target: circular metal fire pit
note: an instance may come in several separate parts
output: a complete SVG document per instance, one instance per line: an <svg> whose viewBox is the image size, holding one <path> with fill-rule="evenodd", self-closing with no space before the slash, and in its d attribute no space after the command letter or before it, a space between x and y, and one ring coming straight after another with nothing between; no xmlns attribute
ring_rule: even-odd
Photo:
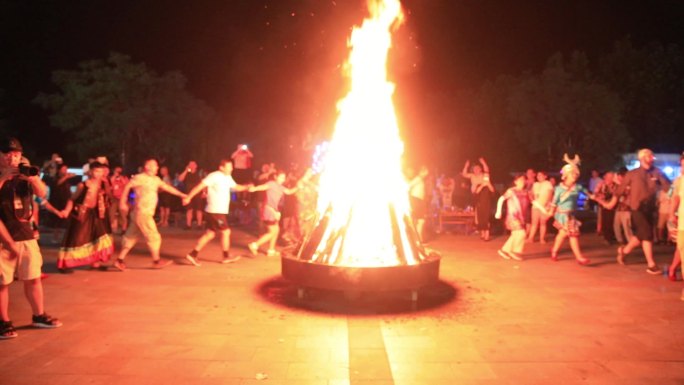
<svg viewBox="0 0 684 385"><path fill-rule="evenodd" d="M439 278L440 257L435 253L421 262L413 265L401 265L378 267L352 267L332 265L305 261L289 256L283 256L281 260L281 268L282 276L299 287L298 296L302 299L304 288L311 288L341 291L368 292L410 290L412 294L412 300L417 301L417 290L421 288L437 282Z"/></svg>

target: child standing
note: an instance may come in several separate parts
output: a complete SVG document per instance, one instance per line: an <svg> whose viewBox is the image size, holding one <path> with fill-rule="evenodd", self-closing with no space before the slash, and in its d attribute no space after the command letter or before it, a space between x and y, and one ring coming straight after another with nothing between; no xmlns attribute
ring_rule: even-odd
<svg viewBox="0 0 684 385"><path fill-rule="evenodd" d="M526 234L525 230L530 204L528 191L525 188L525 175L516 175L513 181L514 186L508 189L499 199L497 203L496 218L501 220L503 203L507 202L507 210L505 222L506 228L511 231L511 234L501 249L496 252L504 259L513 259L517 261L523 261L520 255L523 252Z"/></svg>

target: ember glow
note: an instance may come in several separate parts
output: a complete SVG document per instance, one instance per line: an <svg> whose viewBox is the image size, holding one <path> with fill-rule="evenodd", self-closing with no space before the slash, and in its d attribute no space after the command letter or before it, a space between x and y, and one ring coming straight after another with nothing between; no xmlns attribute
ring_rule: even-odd
<svg viewBox="0 0 684 385"><path fill-rule="evenodd" d="M403 146L399 133L392 97L395 86L387 80L387 57L391 45L392 31L399 26L403 17L399 0L369 0L368 5L370 15L360 27L355 27L349 40L350 54L345 69L351 84L349 93L338 103L338 115L333 136L326 154L325 167L321 175L317 208L320 221L327 221L322 238L311 258L312 261L345 266L372 267L419 263L421 258L409 218L408 186L401 169Z"/></svg>

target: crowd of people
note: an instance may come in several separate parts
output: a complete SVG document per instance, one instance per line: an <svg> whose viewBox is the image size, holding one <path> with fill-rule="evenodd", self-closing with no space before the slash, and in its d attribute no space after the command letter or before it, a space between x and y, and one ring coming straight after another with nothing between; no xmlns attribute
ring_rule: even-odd
<svg viewBox="0 0 684 385"><path fill-rule="evenodd" d="M54 154L39 170L23 157L23 148L18 140L11 138L0 144L0 339L14 338L18 334L9 317L9 285L16 279L24 282L25 292L33 311L33 327L56 328L63 324L44 311L42 283L42 260L38 239L59 245L57 263L58 272L65 274L73 273L75 268L87 266L93 269L127 271L125 259L139 240L144 240L151 256L151 268L160 269L172 263L160 255L162 238L158 226L182 225L184 229L200 228L205 230L185 257L189 265L200 266L199 252L218 234L222 251L221 263L233 263L240 259L239 255L230 256L230 222L255 220L267 230L247 246L251 254L258 255L260 246L267 245L266 256L277 256L276 243L280 237L280 225L285 223L287 236L281 238L292 240L300 236L299 205L301 201L311 206L310 193L282 203L284 195L292 195L311 186L308 182L311 174L293 167L288 172L278 169L271 163L263 165L255 174L251 172L252 154L245 145L240 145L230 158L222 159L215 171L206 173L191 159L185 168L171 177L168 166L160 166L155 158L146 159L136 174L129 178L120 166L111 167L106 157L91 158L83 167L83 175L72 174L60 155ZM121 234L121 245L115 257L114 233ZM230 206L237 206L238 216L229 217ZM186 214L172 217L171 212L181 210ZM259 209L248 208L252 199Z"/></svg>
<svg viewBox="0 0 684 385"><path fill-rule="evenodd" d="M565 165L560 172L559 182L546 172L529 169L523 174L514 174L511 187L503 190L498 198L493 217L501 220L509 236L497 253L504 259L522 261L525 245L538 239L541 244L546 244L549 221L557 231L549 253L551 261L558 261L560 249L567 238L576 263L583 266L591 265L591 261L582 254L580 243L580 228L582 224L578 219L577 212L580 207L580 197L586 197L583 203L597 213L597 231L609 245L618 245L616 252L616 262L622 265L635 249L640 247L646 260L646 272L655 275L662 273L653 259L653 243L677 245L667 273L670 280L677 280L677 269L681 266L680 254L684 244L684 226L684 205L680 204L684 180L681 176L671 183L654 164L655 157L651 149L640 149L637 154L639 166L632 170L607 171L602 175L593 169L587 188L578 183L580 175L580 156L570 157L564 156ZM432 199L432 216L438 216L443 210L453 210L455 206L475 211L475 228L485 242L489 240L492 225L492 204L496 191L490 179L490 171L485 159L480 158L478 163L471 166L468 161L464 166L460 186L454 178L440 176L434 183ZM681 165L684 170L684 152L680 158Z"/></svg>
<svg viewBox="0 0 684 385"><path fill-rule="evenodd" d="M83 166L83 177L72 174L60 156L55 154L39 170L22 157L23 150L18 140L10 138L0 144L0 339L17 337L16 330L10 320L8 287L15 279L21 280L33 312L33 327L58 328L62 323L45 312L41 279L42 258L37 239L42 236L59 244L57 267L60 273L69 274L77 267L88 266L92 269L127 271L126 257L140 239L145 241L151 257L151 268L161 269L173 262L160 255L162 236L157 227L180 226L186 229L201 228L203 232L185 258L187 266L201 266L200 253L218 234L222 252L220 263L235 263L241 255L230 255L231 223L247 224L256 221L263 232L245 246L256 257L264 246L266 256L279 256L278 241L294 243L309 231L315 208L315 188L310 170L302 171L293 166L288 172L268 162L252 173L252 154L246 145L239 145L230 158L220 160L216 170L207 173L192 159L175 175L153 158L146 159L136 174L129 178L120 166L110 166L106 157L95 157ZM676 242L677 248L667 274L674 281L684 240L684 204L680 204L684 190L684 177L671 183L655 166L653 152L644 148L637 153L641 166L631 171L592 173L588 190L579 184L580 158L565 156L559 182L545 172L531 170L513 176L511 186L502 191L496 203L497 190L491 179L489 166L483 157L471 166L468 161L463 167L461 189L454 179L442 176L433 181L427 168L406 171L409 201L415 230L420 241L425 242L431 212L451 209L455 205L472 206L477 231L483 241L492 240L492 219L502 219L509 236L496 253L506 260L523 261L525 244L537 240L547 243L548 223L551 219L556 232L549 254L551 261L557 261L566 238L577 263L584 267L592 262L582 254L579 240L581 223L577 217L580 195L586 195L598 212L597 230L608 243L618 243L615 260L622 265L640 245L646 260L648 274L661 274L653 258L653 242ZM121 243L117 255L114 234L121 234ZM684 168L684 153L680 159Z"/></svg>

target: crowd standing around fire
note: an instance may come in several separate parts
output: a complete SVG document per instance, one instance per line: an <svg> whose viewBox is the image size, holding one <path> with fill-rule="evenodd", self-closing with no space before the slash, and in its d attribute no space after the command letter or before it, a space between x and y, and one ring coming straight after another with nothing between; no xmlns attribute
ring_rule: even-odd
<svg viewBox="0 0 684 385"><path fill-rule="evenodd" d="M241 255L230 255L231 226L255 224L263 233L246 246L251 256L258 256L263 245L267 256L279 256L278 242L293 245L312 229L316 202L316 185L311 171L294 166L285 171L268 162L252 173L253 154L246 145L239 145L233 154L219 162L216 169L208 173L190 158L186 167L172 176L170 169L153 158L146 159L136 174L128 178L121 166L112 166L106 157L91 158L83 167L83 176L72 174L59 155L55 154L39 168L30 164L18 139L6 138L0 145L0 339L16 338L17 332L9 317L9 285L15 280L23 281L25 293L33 313L32 326L42 328L57 328L63 323L44 312L42 258L38 241L59 245L57 268L60 273L69 274L83 265L95 270L127 271L125 258L140 239L144 240L151 256L151 268L160 269L174 262L161 257L162 236L157 227L179 226L204 230L194 246L185 256L185 265L198 267L203 260L227 264L237 262ZM500 219L510 235L496 253L505 260L523 261L525 244L538 240L543 244L547 243L548 221L557 231L549 253L550 261L559 261L561 248L567 238L575 260L582 267L592 263L582 253L580 245L579 197L584 194L598 214L596 231L610 244L618 245L615 254L617 263L622 264L640 246L647 263L646 271L651 274L661 274L653 259L653 242L677 244L667 275L676 281L684 239L684 178L678 177L672 184L655 165L652 150L644 149L638 151L639 167L631 171L605 172L602 178L594 170L587 189L579 185L580 157L565 157L558 182L549 172L530 170L512 177L510 187L502 191L495 205L496 192L486 160L482 157L472 166L466 161L460 176L461 183L452 177L430 173L426 167L406 170L408 198L415 230L423 244L429 241L428 229L442 230L433 220L443 213L458 210L471 214L479 237L486 242L491 241L493 218ZM221 247L221 258L200 258L200 251L218 235ZM121 235L120 246L115 245L115 235ZM684 169L684 152L679 161Z"/></svg>

